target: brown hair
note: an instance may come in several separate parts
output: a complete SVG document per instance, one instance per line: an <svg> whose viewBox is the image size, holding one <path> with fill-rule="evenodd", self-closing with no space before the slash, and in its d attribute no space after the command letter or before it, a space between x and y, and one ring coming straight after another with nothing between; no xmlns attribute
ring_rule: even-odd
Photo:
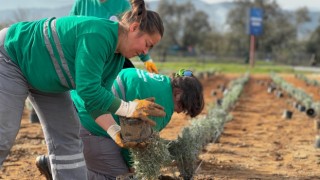
<svg viewBox="0 0 320 180"><path fill-rule="evenodd" d="M180 103L183 110L186 114L192 116L190 117L194 117L201 113L204 107L203 87L199 80L194 76L179 76L177 77L173 77L171 80L172 88L178 88L182 90L182 94L180 98Z"/></svg>
<svg viewBox="0 0 320 180"><path fill-rule="evenodd" d="M139 28L141 31L151 35L157 33L159 33L162 38L164 31L163 23L158 13L154 12L155 11L146 10L145 4L144 0L131 0L131 2L132 10L125 13L124 14L121 19L121 23L122 23L127 27L134 22L139 22L140 24Z"/></svg>

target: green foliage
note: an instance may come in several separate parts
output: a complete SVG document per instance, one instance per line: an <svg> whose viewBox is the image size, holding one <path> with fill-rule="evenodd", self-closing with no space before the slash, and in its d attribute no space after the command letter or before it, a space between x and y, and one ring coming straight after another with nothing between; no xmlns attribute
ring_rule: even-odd
<svg viewBox="0 0 320 180"><path fill-rule="evenodd" d="M183 36L182 38L182 42L184 47L193 46L191 47L200 46L202 49L202 46L201 46L207 37L208 32L211 30L210 26L207 20L208 19L208 15L202 11L196 11L192 17L186 19L186 23L185 21L186 26L184 30L185 31Z"/></svg>
<svg viewBox="0 0 320 180"><path fill-rule="evenodd" d="M295 23L290 21L290 15L285 13L279 6L276 1L266 0L256 0L252 1L246 0L240 0L236 2L236 7L229 13L227 21L229 25L231 30L230 45L229 47L231 51L235 51L242 52L248 51L249 47L249 41L248 36L245 36L247 30L247 26L248 16L246 16L250 7L260 7L263 11L263 34L256 39L256 48L260 51L268 53L273 53L277 55L288 49L294 50L293 49L297 40L297 26L309 20L307 15L308 11L307 9L302 9L296 13ZM283 54L277 58L281 58L288 59L289 56L283 56ZM295 51L291 51L291 53Z"/></svg>
<svg viewBox="0 0 320 180"><path fill-rule="evenodd" d="M224 97L222 101L222 105L221 106L223 110L228 112L233 106L237 100L241 93L243 88L243 84L248 81L249 77L249 73L247 73L241 78L239 78L230 82L229 86L232 87L231 89L226 91L228 93L224 94Z"/></svg>
<svg viewBox="0 0 320 180"><path fill-rule="evenodd" d="M282 78L281 77L276 75L275 73L271 73L271 77L273 81L274 82L282 89L285 91L293 97L299 102L307 108L307 109L312 107L313 101L312 97L306 93L306 92L301 89L295 87L287 82Z"/></svg>
<svg viewBox="0 0 320 180"><path fill-rule="evenodd" d="M196 10L194 6L191 2L187 2L183 4L179 4L174 1L166 0L160 0L157 12L159 13L163 21L165 32L163 37L161 41L155 51L161 52L162 58L165 62L165 57L169 48L173 46L177 46L185 49L189 47L202 47L207 35L211 29L208 20L208 15L202 11Z"/></svg>
<svg viewBox="0 0 320 180"><path fill-rule="evenodd" d="M320 40L320 24L316 29L311 35L307 44L307 47L306 48L308 53L311 53L315 55L315 60L314 64L320 64L320 42L319 44Z"/></svg>
<svg viewBox="0 0 320 180"><path fill-rule="evenodd" d="M170 152L173 156L177 163L177 166L183 179L188 180L192 178L195 168L195 162L196 162L199 150L198 144L197 140L195 136L196 135L191 132L191 128L184 128L182 132L182 136L178 137L177 141L172 142L172 144L170 147Z"/></svg>
<svg viewBox="0 0 320 180"><path fill-rule="evenodd" d="M136 170L137 176L140 179L157 179L160 174L160 169L166 166L173 160L175 160L181 176L186 180L192 179L196 169L196 163L198 159L198 156L201 150L207 143L217 141L223 130L224 124L232 118L227 112L233 105L236 101L236 98L239 97L244 85L247 81L249 77L248 73L242 77L234 81L230 85L230 92L227 93L223 99L225 103L224 107L220 107L216 106L208 112L207 116L203 116L192 120L191 125L183 129L181 135L178 136L177 140L168 143L157 135L152 139L150 140L150 144L144 149L131 149L134 161L134 166Z"/></svg>
<svg viewBox="0 0 320 180"><path fill-rule="evenodd" d="M136 174L138 179L145 179L149 180L158 179L158 178L160 174L160 169L163 167L167 166L171 161L171 156L168 150L168 142L160 138L159 133L155 132L151 138L148 142L149 142L148 146L145 148L141 148L131 149L131 153L134 160L134 164L133 167L135 168Z"/></svg>
<svg viewBox="0 0 320 180"><path fill-rule="evenodd" d="M296 77L302 80L308 85L316 86L320 86L320 82L315 79L310 79L306 76L300 73L299 74L295 74Z"/></svg>
<svg viewBox="0 0 320 180"><path fill-rule="evenodd" d="M169 74L177 71L182 68L186 69L190 69L195 72L212 71L227 73L232 73L243 74L247 72L251 74L261 73L268 74L271 72L284 73L290 73L295 72L291 66L279 65L273 63L262 61L256 61L256 64L254 68L252 68L247 64L243 64L239 62L232 61L230 62L226 62L215 60L200 61L201 59L190 57L183 58L179 57L169 57L170 61L166 62L161 62L157 61L156 57L153 57L158 68L160 73L165 74ZM139 68L144 69L144 65L139 62L139 60L134 60L134 63L138 69Z"/></svg>
<svg viewBox="0 0 320 180"><path fill-rule="evenodd" d="M177 163L178 168L183 179L192 179L196 169L196 161L197 163L199 153L206 144L210 142L214 142L218 139L222 132L225 123L230 120L231 116L227 113L229 109L233 106L240 94L243 88L243 86L247 81L249 77L248 72L245 76L233 81L230 86L230 90L225 96L222 101L224 102L222 107L217 106L210 110L207 116L203 117L193 120L190 126L183 129L182 133L175 142L174 141L170 147L170 152Z"/></svg>

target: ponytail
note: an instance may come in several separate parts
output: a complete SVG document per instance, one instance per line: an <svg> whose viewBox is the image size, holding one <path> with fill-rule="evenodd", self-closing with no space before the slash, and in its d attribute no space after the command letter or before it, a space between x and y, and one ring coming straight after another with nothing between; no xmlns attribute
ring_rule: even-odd
<svg viewBox="0 0 320 180"><path fill-rule="evenodd" d="M147 11L146 9L144 0L131 0L132 11L131 18L135 19L136 22L140 22L144 19L146 19L147 15Z"/></svg>
<svg viewBox="0 0 320 180"><path fill-rule="evenodd" d="M145 33L152 34L159 33L162 38L164 31L163 23L158 13L146 9L146 6L144 0L131 0L131 2L132 10L127 12L123 15L121 19L121 23L128 27L133 23L136 22L140 23L139 29L143 32Z"/></svg>

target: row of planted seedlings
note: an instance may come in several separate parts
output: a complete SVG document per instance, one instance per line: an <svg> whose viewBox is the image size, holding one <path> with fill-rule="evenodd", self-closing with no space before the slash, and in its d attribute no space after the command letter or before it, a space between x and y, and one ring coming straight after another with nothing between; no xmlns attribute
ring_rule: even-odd
<svg viewBox="0 0 320 180"><path fill-rule="evenodd" d="M316 140L315 142L315 146L319 148L320 146L320 114L319 105L317 104L318 105L314 105L314 106L316 110L313 114L313 117L315 117L315 128L317 132ZM305 75L300 73L296 73L295 76L297 78L305 82L306 85L309 86L320 87L320 83L319 81L315 79L311 79L306 76Z"/></svg>
<svg viewBox="0 0 320 180"><path fill-rule="evenodd" d="M176 140L172 141L161 139L157 133L145 149L131 149L134 161L134 166L138 179L158 179L161 174L161 169L163 168L172 167L172 163L178 168L181 177L186 180L192 179L197 169L200 167L201 163L197 165L199 161L198 157L202 149L209 143L214 143L220 136L223 131L225 123L232 119L232 117L229 113L230 110L235 104L242 91L244 84L249 80L249 73L246 73L244 76L230 82L228 88L229 89L224 95L221 105L213 106L208 110L208 115L192 119L190 126L184 128ZM172 168L172 174L174 174L173 169L175 168Z"/></svg>
<svg viewBox="0 0 320 180"><path fill-rule="evenodd" d="M320 86L320 82L319 81L315 79L311 79L304 75L305 74L298 73L300 74L296 73L295 76L297 78L302 80L307 84L305 85L314 86L318 86L318 87Z"/></svg>
<svg viewBox="0 0 320 180"><path fill-rule="evenodd" d="M287 82L282 78L274 73L272 73L271 76L273 82L277 84L281 89L285 91L298 102L295 103L297 107L297 105L301 105L306 108L302 108L306 110L306 115L310 117L315 119L315 127L317 135L316 134L315 142L315 146L316 148L320 148L320 102L314 102L312 97L304 91L301 89L295 87Z"/></svg>
<svg viewBox="0 0 320 180"><path fill-rule="evenodd" d="M211 70L196 72L195 76L200 79L206 79L220 72L214 69L211 69Z"/></svg>

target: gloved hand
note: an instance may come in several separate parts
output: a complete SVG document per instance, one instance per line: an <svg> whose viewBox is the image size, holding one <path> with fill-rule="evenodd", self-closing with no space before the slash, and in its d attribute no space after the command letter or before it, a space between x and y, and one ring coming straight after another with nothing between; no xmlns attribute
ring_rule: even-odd
<svg viewBox="0 0 320 180"><path fill-rule="evenodd" d="M149 72L158 74L158 70L155 64L151 58L150 60L148 60L145 62L144 63L147 70Z"/></svg>
<svg viewBox="0 0 320 180"><path fill-rule="evenodd" d="M136 103L135 110L130 117L135 118L141 119L149 123L150 125L154 126L157 124L147 116L151 116L164 117L166 114L163 107L155 103L154 104L155 98L146 98L145 100L141 100L137 99L132 102Z"/></svg>
<svg viewBox="0 0 320 180"><path fill-rule="evenodd" d="M153 126L157 124L147 116L149 116L164 117L166 114L163 107L155 103L154 102L155 98L149 98L141 100L137 99L133 101L126 102L121 100L121 104L119 108L115 113L115 114L129 118L134 118L143 120Z"/></svg>
<svg viewBox="0 0 320 180"><path fill-rule="evenodd" d="M122 138L120 133L121 129L121 127L117 124L112 124L107 130L107 132L117 145L122 148L142 148L146 147L147 144L143 142L139 143L135 142L124 142Z"/></svg>

